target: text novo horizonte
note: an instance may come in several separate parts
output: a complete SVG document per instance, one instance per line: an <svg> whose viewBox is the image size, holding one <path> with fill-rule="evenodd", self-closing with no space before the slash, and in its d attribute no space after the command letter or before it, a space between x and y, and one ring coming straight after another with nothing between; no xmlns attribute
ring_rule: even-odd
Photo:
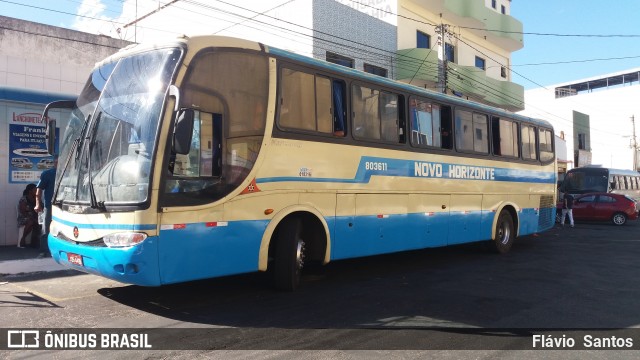
<svg viewBox="0 0 640 360"><path fill-rule="evenodd" d="M445 165L437 163L421 162L414 162L414 176L419 177L435 177L439 178L446 177L458 179L490 180L495 180L495 168L460 165ZM445 174L444 170L448 170Z"/></svg>

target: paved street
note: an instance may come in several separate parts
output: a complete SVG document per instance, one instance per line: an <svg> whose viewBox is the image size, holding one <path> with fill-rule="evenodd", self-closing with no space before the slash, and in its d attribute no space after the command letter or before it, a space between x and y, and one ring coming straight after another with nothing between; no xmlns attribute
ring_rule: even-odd
<svg viewBox="0 0 640 360"><path fill-rule="evenodd" d="M154 288L125 285L98 277L69 271L36 276L20 275L5 276L0 287L0 328L199 328L207 349L249 349L253 357L263 349L279 353L290 349L327 350L332 357L338 350L361 349L381 350L410 349L405 355L422 354L421 350L434 349L437 354L448 355L450 349L475 349L473 358L493 358L500 348L522 349L522 341L530 342L530 337L518 337L519 329L614 329L638 327L640 316L637 307L640 290L640 270L637 265L640 249L640 224L633 222L625 226L579 223L576 228L554 229L542 235L521 238L507 255L488 254L476 245L427 250L339 262L305 277L302 288L293 294L272 291L266 274L254 274ZM609 358L626 358L636 351L609 352ZM560 352L568 359L578 352ZM509 335L494 338L495 331ZM508 358L515 353L508 351L501 355ZM640 334L633 348L640 346ZM579 352L588 358L591 352Z"/></svg>

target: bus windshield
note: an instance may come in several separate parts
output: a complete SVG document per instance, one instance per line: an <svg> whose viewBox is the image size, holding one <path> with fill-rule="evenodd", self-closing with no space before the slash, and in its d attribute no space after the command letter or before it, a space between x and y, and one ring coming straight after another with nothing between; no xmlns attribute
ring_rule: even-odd
<svg viewBox="0 0 640 360"><path fill-rule="evenodd" d="M562 189L564 193L580 194L594 192L607 192L609 184L608 179L608 175L606 169L591 169L587 171L570 171L566 176L562 185Z"/></svg>
<svg viewBox="0 0 640 360"><path fill-rule="evenodd" d="M55 202L90 203L94 207L94 201L103 204L134 204L146 201L149 187L151 162L151 155L155 149L159 120L166 91L181 54L181 49L171 48L150 51L123 58L114 63L107 63L94 70L78 101L78 108L73 111L62 144L61 160L65 162ZM74 140L76 146L70 146ZM68 154L73 148L74 154Z"/></svg>

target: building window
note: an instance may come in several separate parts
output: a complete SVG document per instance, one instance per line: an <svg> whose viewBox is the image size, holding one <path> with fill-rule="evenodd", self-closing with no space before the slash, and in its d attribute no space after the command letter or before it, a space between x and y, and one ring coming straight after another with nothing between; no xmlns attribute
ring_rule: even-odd
<svg viewBox="0 0 640 360"><path fill-rule="evenodd" d="M445 43L445 57L447 61L451 62L455 62L455 47L452 45L448 43Z"/></svg>
<svg viewBox="0 0 640 360"><path fill-rule="evenodd" d="M486 63L485 59L481 58L477 56L475 58L475 67L476 67L480 69L485 70L486 66Z"/></svg>
<svg viewBox="0 0 640 360"><path fill-rule="evenodd" d="M578 149L582 150L586 150L586 134L583 133L579 133L578 136Z"/></svg>
<svg viewBox="0 0 640 360"><path fill-rule="evenodd" d="M507 77L507 72L505 67L503 67L505 66L501 67L501 77L506 79Z"/></svg>
<svg viewBox="0 0 640 360"><path fill-rule="evenodd" d="M373 74L384 77L387 77L387 69L380 67L364 63L364 70L365 72Z"/></svg>
<svg viewBox="0 0 640 360"><path fill-rule="evenodd" d="M496 0L492 0L491 5L493 9L497 9L497 4Z"/></svg>
<svg viewBox="0 0 640 360"><path fill-rule="evenodd" d="M430 36L427 34L420 31L417 31L417 48L422 48L429 49L430 47Z"/></svg>
<svg viewBox="0 0 640 360"><path fill-rule="evenodd" d="M503 5L501 5L501 12L502 14L506 14L506 7Z"/></svg>
<svg viewBox="0 0 640 360"><path fill-rule="evenodd" d="M344 66L351 68L354 68L354 60L350 58L330 52L326 52L326 61Z"/></svg>

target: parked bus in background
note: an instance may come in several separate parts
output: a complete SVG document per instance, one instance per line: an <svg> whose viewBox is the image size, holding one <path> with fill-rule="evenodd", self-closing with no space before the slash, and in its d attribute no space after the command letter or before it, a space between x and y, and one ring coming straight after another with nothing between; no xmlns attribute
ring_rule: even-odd
<svg viewBox="0 0 640 360"><path fill-rule="evenodd" d="M572 169L568 171L560 188L561 193L580 194L595 192L608 192L626 195L636 200L640 200L640 173L630 170L615 169L595 166L587 166Z"/></svg>
<svg viewBox="0 0 640 360"><path fill-rule="evenodd" d="M293 290L299 283L302 270L307 264L424 248L483 241L501 253L509 251L516 237L551 229L555 220L556 167L551 124L511 113L249 41L215 36L180 38L170 43L130 47L97 64L77 102L52 103L47 109L72 108L72 118L62 140L57 186L49 244L53 258L60 264L127 283L151 286L257 271L272 271L278 289Z"/></svg>

